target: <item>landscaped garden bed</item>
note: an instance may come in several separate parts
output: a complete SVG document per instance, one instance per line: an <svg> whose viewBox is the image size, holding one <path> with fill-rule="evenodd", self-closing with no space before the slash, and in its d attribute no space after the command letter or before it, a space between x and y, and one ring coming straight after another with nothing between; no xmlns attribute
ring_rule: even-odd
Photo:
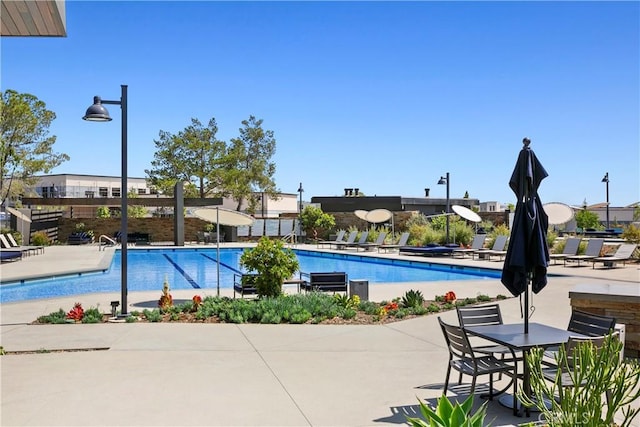
<svg viewBox="0 0 640 427"><path fill-rule="evenodd" d="M314 292L303 294L285 295L269 298L243 299L233 299L226 297L202 297L195 295L191 301L175 305L168 291L162 295L158 303L158 308L150 310L132 311L125 321L130 322L175 322L204 323L323 324L383 324L453 309L457 306L489 302L504 299L504 295L499 295L494 298L481 294L474 298L457 299L453 292L437 296L431 300L425 299L420 291L411 290L391 301L372 302L360 300L359 296L334 295ZM62 308L55 312L39 317L33 324L86 323L98 323L113 320L112 315L100 312L99 308L90 308L85 311L79 302L69 312L65 312Z"/></svg>

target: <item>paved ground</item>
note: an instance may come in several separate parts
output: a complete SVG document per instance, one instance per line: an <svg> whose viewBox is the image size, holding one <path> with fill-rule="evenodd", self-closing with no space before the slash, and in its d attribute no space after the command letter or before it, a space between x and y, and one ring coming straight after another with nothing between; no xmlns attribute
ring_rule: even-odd
<svg viewBox="0 0 640 427"><path fill-rule="evenodd" d="M107 311L111 300L119 299L119 294L93 294L63 298L0 305L0 343L7 351L71 349L91 349L95 351L8 355L1 357L1 425L75 425L172 426L183 425L222 426L377 426L405 424L405 414L416 414L418 397L432 404L441 393L447 365L447 352L435 315L384 325L351 326L297 325L158 324L28 325L38 316L62 308L67 310L78 300L86 307L98 304ZM612 283L638 288L640 269L635 264L611 270L592 270L591 265L578 268L552 266L549 272L563 275L550 277L549 285L532 300L536 309L531 320L565 328L570 314L568 291L580 283ZM99 268L108 261L111 252L99 252L97 247L49 247L44 255L33 256L17 263L2 265L2 280ZM498 280L482 280L467 282L443 282L403 285L370 285L371 300L391 299L410 289L421 289L427 297L453 290L460 297L508 293ZM494 426L524 422L496 402L489 402L489 418ZM521 322L519 299L513 297L501 303L505 323ZM130 310L158 300L159 292L134 292L129 294ZM502 262L494 262L429 258L425 261L501 268ZM171 291L175 299L190 299L194 291ZM468 391L468 382L448 393L464 397ZM455 312L442 313L443 320L455 323Z"/></svg>

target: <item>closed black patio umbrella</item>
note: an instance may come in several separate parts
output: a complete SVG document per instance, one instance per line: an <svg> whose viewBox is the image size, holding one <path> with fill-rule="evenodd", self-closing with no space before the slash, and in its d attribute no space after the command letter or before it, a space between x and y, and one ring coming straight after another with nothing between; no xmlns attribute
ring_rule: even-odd
<svg viewBox="0 0 640 427"><path fill-rule="evenodd" d="M523 141L524 146L520 152L509 185L517 197L517 201L511 235L503 268L501 281L515 297L524 293L524 332L528 334L529 305L528 290L530 282L534 293L540 292L547 283L547 268L549 261L549 253L546 236L548 225L548 217L538 196L538 189L541 182L548 174L533 152L529 147L530 141L527 137Z"/></svg>

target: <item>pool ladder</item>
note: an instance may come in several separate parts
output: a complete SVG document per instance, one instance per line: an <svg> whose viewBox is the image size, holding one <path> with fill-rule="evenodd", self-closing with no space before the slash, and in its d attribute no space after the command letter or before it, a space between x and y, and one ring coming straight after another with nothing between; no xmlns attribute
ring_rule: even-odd
<svg viewBox="0 0 640 427"><path fill-rule="evenodd" d="M99 251L104 250L108 246L113 246L117 244L117 242L113 239L105 235L100 235L99 240Z"/></svg>

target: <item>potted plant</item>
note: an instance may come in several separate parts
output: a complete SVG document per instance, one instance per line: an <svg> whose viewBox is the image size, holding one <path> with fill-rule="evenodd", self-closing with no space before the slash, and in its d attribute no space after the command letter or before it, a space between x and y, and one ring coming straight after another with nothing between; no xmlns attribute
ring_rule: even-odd
<svg viewBox="0 0 640 427"><path fill-rule="evenodd" d="M258 297L274 297L282 294L282 286L285 280L290 278L299 268L299 263L295 254L291 249L285 248L281 240L271 240L264 235L259 241L256 247L244 251L240 259L240 265L250 271L258 274L255 280Z"/></svg>

